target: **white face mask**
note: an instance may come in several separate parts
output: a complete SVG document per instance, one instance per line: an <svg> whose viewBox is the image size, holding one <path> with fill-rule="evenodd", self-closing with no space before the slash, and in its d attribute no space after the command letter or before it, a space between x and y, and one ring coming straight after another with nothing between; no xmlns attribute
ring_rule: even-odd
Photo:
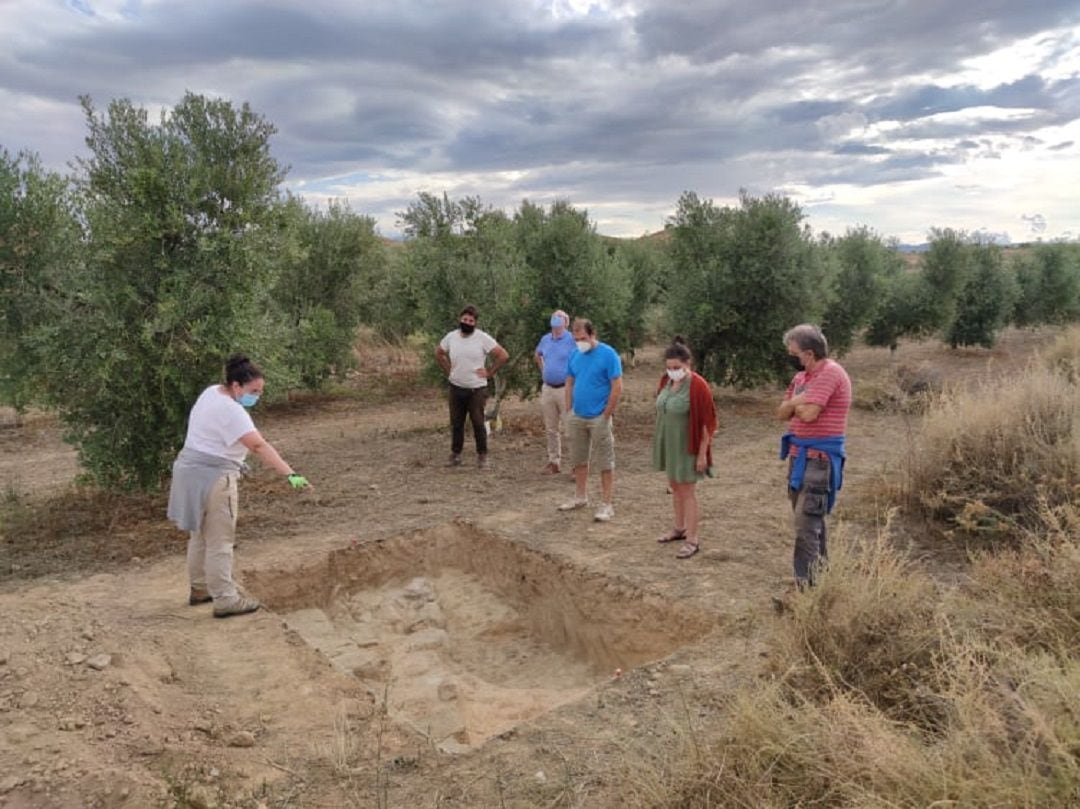
<svg viewBox="0 0 1080 809"><path fill-rule="evenodd" d="M677 369L667 369L666 372L668 376L672 381L677 382L686 377L688 371L684 368L679 368Z"/></svg>
<svg viewBox="0 0 1080 809"><path fill-rule="evenodd" d="M591 343L586 340L577 340L576 345L579 351L583 353L587 353L592 347Z"/></svg>

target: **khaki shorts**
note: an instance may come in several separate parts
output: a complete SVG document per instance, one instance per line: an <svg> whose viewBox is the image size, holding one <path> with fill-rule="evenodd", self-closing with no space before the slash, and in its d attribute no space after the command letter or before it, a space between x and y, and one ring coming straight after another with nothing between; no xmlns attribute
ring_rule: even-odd
<svg viewBox="0 0 1080 809"><path fill-rule="evenodd" d="M614 469L615 463L612 419L599 416L592 418L583 418L571 412L566 417L567 439L569 443L570 464L572 468L588 464L599 470L605 471Z"/></svg>

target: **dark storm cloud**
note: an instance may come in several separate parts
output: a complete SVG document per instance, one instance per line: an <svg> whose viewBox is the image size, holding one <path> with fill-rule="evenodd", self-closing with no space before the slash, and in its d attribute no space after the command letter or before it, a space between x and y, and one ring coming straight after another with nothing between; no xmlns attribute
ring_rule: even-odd
<svg viewBox="0 0 1080 809"><path fill-rule="evenodd" d="M368 172L519 172L510 194L559 194L573 198L673 201L685 188L732 194L740 187L769 190L786 184L847 183L863 186L933 176L945 166L1012 147L1066 152L1072 141L1046 146L1029 139L1037 128L1080 118L1080 79L1030 75L987 88L950 80L965 58L984 55L1018 40L1080 22L1076 0L1048 0L1037 5L991 0L972 7L921 0L813 0L795 5L783 0L645 0L635 16L610 15L598 8L586 15L561 17L525 0L365 2L208 2L132 4L110 20L95 9L95 0L81 0L48 27L29 0L15 3L21 18L0 28L17 34L0 53L0 91L34 109L42 99L51 117L33 120L0 110L0 143L16 149L27 144L49 155L77 152L83 133L54 122L76 120L75 96L88 92L101 108L116 96L147 105L174 105L186 89L249 102L279 128L272 147L295 183ZM975 117L962 114L975 106L997 111ZM1062 37L1057 58L1066 59L1068 37ZM920 142L953 139L950 148Z"/></svg>

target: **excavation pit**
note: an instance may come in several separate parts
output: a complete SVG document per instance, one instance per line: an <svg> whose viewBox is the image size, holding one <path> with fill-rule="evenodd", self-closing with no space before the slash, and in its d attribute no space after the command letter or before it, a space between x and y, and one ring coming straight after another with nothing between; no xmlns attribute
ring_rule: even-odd
<svg viewBox="0 0 1080 809"><path fill-rule="evenodd" d="M462 752L557 707L578 700L618 669L625 671L666 656L701 637L709 628L709 620L695 611L679 610L658 595L621 580L573 566L569 561L457 522L391 539L368 542L332 552L318 564L291 571L254 571L246 578L249 589L284 618L285 623L336 668L359 679L380 701L385 696L389 717L423 735L446 752Z"/></svg>

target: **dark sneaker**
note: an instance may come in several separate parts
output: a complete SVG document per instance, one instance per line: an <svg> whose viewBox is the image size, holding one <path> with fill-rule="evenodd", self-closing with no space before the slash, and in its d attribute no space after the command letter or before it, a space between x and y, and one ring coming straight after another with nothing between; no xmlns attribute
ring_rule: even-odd
<svg viewBox="0 0 1080 809"><path fill-rule="evenodd" d="M484 470L489 469L490 465L488 456L485 452L485 454L480 454L477 459L477 465L479 469Z"/></svg>
<svg viewBox="0 0 1080 809"><path fill-rule="evenodd" d="M242 596L238 596L236 599L222 606L215 606L213 610L213 616L216 618L223 618L250 613L259 609L262 605L256 600Z"/></svg>
<svg viewBox="0 0 1080 809"><path fill-rule="evenodd" d="M451 454L447 463L447 467L456 467L462 465L462 459L460 454Z"/></svg>
<svg viewBox="0 0 1080 809"><path fill-rule="evenodd" d="M206 603L213 601L213 598L205 588L192 587L190 590L189 599L189 605L194 606Z"/></svg>

